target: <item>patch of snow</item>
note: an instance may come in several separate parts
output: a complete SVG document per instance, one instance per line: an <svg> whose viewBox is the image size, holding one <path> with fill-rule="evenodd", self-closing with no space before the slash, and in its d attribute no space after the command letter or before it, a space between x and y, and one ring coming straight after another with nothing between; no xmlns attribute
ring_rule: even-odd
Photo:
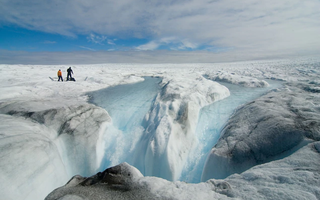
<svg viewBox="0 0 320 200"><path fill-rule="evenodd" d="M241 76L234 73L220 72L216 74L205 74L206 77L211 80L235 84L237 85L241 85L245 87L268 87L269 85L266 81L262 80L258 80L257 78L242 76L241 74Z"/></svg>

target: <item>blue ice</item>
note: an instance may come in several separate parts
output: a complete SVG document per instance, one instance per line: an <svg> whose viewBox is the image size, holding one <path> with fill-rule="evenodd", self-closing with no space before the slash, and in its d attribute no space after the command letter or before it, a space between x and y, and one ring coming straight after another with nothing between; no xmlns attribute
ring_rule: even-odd
<svg viewBox="0 0 320 200"><path fill-rule="evenodd" d="M141 141L144 131L147 126L144 121L146 115L150 110L153 104L154 99L160 90L159 86L160 78L145 77L145 81L133 84L120 85L89 93L91 103L95 104L107 110L112 119L112 124L107 127L106 133L103 138L104 142L104 156L103 161L99 170L104 170L104 169L123 162L126 162L138 168L143 173L142 167L145 163L137 163L136 154L138 153L139 145L146 145ZM201 109L196 130L196 134L198 139L198 144L190 154L182 172L179 180L189 182L196 183L200 182L202 172L207 156L211 149L217 142L220 136L220 131L229 118L238 107L257 98L270 90L281 86L281 81L266 80L271 86L267 88L248 88L236 85L225 83L220 83L230 90L231 95L227 98L212 104ZM141 162L143 162L145 155L141 155Z"/></svg>
<svg viewBox="0 0 320 200"><path fill-rule="evenodd" d="M132 155L145 129L143 122L146 115L149 111L155 98L159 91L159 82L161 82L161 78L144 77L144 81L132 84L119 85L101 90L89 93L90 98L89 102L99 106L107 110L112 119L112 125L107 127L107 133L104 138L105 154L100 170L103 170L107 168L123 162L126 162L133 165Z"/></svg>
<svg viewBox="0 0 320 200"><path fill-rule="evenodd" d="M220 132L230 117L235 111L238 107L251 101L261 96L267 92L273 89L281 87L281 81L270 80L266 80L270 86L265 88L250 88L232 84L228 83L219 83L227 87L230 92L230 96L227 98L202 108L200 112L196 130L196 134L199 142L196 148L190 155L186 165L185 165L179 180L194 183L200 182L202 171L207 157L210 152L211 148L216 144L220 136Z"/></svg>

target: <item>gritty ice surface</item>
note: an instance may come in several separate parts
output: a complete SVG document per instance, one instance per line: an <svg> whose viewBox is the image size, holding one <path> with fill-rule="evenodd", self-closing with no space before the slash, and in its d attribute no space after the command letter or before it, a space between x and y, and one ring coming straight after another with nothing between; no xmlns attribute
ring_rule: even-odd
<svg viewBox="0 0 320 200"><path fill-rule="evenodd" d="M0 127L0 147L1 167L0 192L4 199L43 199L54 189L63 185L73 177L72 181L50 194L46 199L98 199L112 197L120 199L128 198L151 199L320 199L319 154L319 126L320 98L319 94L320 61L313 59L305 59L214 64L155 64L151 65L129 64L81 65L72 66L76 82L58 82L56 76L58 69L66 70L69 66L1 65L0 106L0 116L2 123ZM124 178L120 184L111 183L107 185L86 177L99 177L105 153L106 143L105 139L109 139L109 144L116 140L116 135L109 135L114 119L110 116L107 110L88 103L87 92L114 86L142 82L145 76L158 77L162 79L157 93L143 121L142 131L134 141L135 147L129 149L134 152L129 164L122 164L124 169L133 170L136 178ZM195 132L200 112L202 108L218 101L222 101L230 95L228 88L214 81L222 81L247 87L268 87L268 79L284 81L285 85L237 109L225 126L218 142L213 147L204 166L201 183L193 184L177 181L188 160L188 156L193 154L199 139ZM115 171L109 176L116 174L121 178L129 175ZM125 145L131 146L133 141L123 139Z"/></svg>
<svg viewBox="0 0 320 200"><path fill-rule="evenodd" d="M209 182L197 184L189 184L182 182L170 182L164 179L153 177L145 177L135 168L126 163L122 163L118 165L107 169L106 170L88 178L80 176L75 176L65 185L55 190L47 196L45 200L65 199L107 199L107 197L114 199L199 199L225 199L227 195L232 196L230 192L230 185L224 181L218 181L210 180Z"/></svg>
<svg viewBox="0 0 320 200"><path fill-rule="evenodd" d="M264 163L274 159L280 159L295 151L308 143L319 140L319 127L320 123L319 119L320 113L319 109L320 101L317 93L305 93L303 89L290 87L274 91L240 108L230 119L224 128L218 144L212 149L205 168L202 179L207 180L211 178L224 178L235 173L240 173L258 164Z"/></svg>
<svg viewBox="0 0 320 200"><path fill-rule="evenodd" d="M243 76L237 75L235 73L221 72L217 72L219 73L215 73L211 74L211 73L206 74L207 77L212 80L217 81L230 83L247 87L267 87L269 86L268 82L264 81L265 80L260 80L256 78Z"/></svg>

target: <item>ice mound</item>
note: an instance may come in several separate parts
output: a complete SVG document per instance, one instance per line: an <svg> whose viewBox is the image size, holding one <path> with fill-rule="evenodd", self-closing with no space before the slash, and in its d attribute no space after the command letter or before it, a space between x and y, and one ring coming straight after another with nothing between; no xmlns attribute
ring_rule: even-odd
<svg viewBox="0 0 320 200"><path fill-rule="evenodd" d="M205 76L206 77L211 80L229 83L234 84L241 85L245 87L268 87L269 85L266 81L251 77L248 76L238 75L234 73L223 72L219 72L217 73L206 73Z"/></svg>
<svg viewBox="0 0 320 200"><path fill-rule="evenodd" d="M186 76L185 74L182 76L166 77L162 80L160 93L157 96L150 112L146 117L145 122L147 125L144 135L141 140L141 147L137 151L136 156L136 163L134 163L145 175L152 176L162 177L168 180L177 180L180 176L188 155L197 141L195 133L199 112L202 107L227 97L230 95L229 90L224 86L212 81L203 78L201 74L193 74ZM144 160L141 160L141 155L145 155ZM144 165L138 164L143 163Z"/></svg>
<svg viewBox="0 0 320 200"><path fill-rule="evenodd" d="M100 172L93 176L87 178L78 175L73 177L67 184L55 190L48 195L44 200L73 199L77 199L81 200L88 199L94 200L103 199L175 199L198 199L196 198L205 199L224 199L233 195L232 187L227 182L223 181L211 180L205 183L195 184L189 184L181 182L175 182L173 183L163 179L154 177L145 177L134 167L126 163L121 163L119 165L109 168L102 172Z"/></svg>
<svg viewBox="0 0 320 200"><path fill-rule="evenodd" d="M49 139L54 137L54 133L49 129L42 125L35 122L26 120L7 115L0 114L0 127L1 131L0 138L0 156L1 160L0 165L0 173L1 177L0 182L0 187L1 199L11 200L12 199L39 199L39 197L44 198L47 193L53 188L57 187L65 182L68 176L63 163L59 155L59 151L56 145Z"/></svg>
<svg viewBox="0 0 320 200"><path fill-rule="evenodd" d="M61 181L76 174L86 175L95 173L101 162L98 154L99 150L99 129L103 123L110 121L110 117L106 111L93 105L87 104L59 107L57 102L47 101L14 101L0 104L1 128L1 138L0 143L2 163L0 184L1 186L1 194L8 199L37 199L46 195L50 189L61 185ZM11 194L15 194L14 198ZM18 191L12 191L18 189Z"/></svg>
<svg viewBox="0 0 320 200"><path fill-rule="evenodd" d="M297 87L292 87L272 92L240 108L230 119L222 132L222 136L216 146L212 149L205 166L202 177L203 181L213 178L224 178L234 173L240 173L255 165L282 158L289 155L309 142L316 141L320 139L319 121L320 111L318 106L320 102L318 97L316 98L314 93L306 93Z"/></svg>
<svg viewBox="0 0 320 200"><path fill-rule="evenodd" d="M260 199L277 199L316 200L320 198L320 167L319 169L320 152L316 150L316 146L319 146L320 142L314 142L305 146L291 155L283 159L256 166L240 174L235 174L230 176L225 180L231 185L234 196L243 199L253 200Z"/></svg>
<svg viewBox="0 0 320 200"><path fill-rule="evenodd" d="M311 81L308 83L303 83L299 84L300 88L301 88L306 91L308 92L315 93L320 93L320 83L317 81Z"/></svg>

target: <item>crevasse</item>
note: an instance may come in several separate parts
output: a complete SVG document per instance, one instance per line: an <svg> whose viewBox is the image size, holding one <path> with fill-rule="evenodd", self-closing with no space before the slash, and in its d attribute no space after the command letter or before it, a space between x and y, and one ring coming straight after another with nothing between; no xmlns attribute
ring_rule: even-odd
<svg viewBox="0 0 320 200"><path fill-rule="evenodd" d="M122 162L127 162L136 167L144 174L158 176L165 178L170 177L170 168L165 170L166 164L162 165L150 172L148 168L154 160L149 159L145 160L147 145L151 145L148 137L144 135L147 127L151 128L146 119L150 113L151 107L156 105L153 104L156 96L160 91L159 84L160 78L145 77L145 81L133 84L120 85L113 87L89 93L90 98L90 102L106 109L112 118L112 123L106 127L106 132L102 138L103 148L103 157L101 163L100 170L107 168ZM220 83L227 87L230 91L231 95L227 98L214 103L201 109L199 115L199 119L193 119L198 121L195 134L197 139L196 144L191 150L184 165L181 168L179 180L194 183L200 182L202 172L206 158L210 150L219 139L221 129L235 109L241 105L254 99L271 89L279 87L281 83L278 81L272 81L268 80L270 87L266 88L248 88L236 85L225 83ZM162 163L167 162L169 155L159 157L157 163ZM163 143L164 147L169 144Z"/></svg>

